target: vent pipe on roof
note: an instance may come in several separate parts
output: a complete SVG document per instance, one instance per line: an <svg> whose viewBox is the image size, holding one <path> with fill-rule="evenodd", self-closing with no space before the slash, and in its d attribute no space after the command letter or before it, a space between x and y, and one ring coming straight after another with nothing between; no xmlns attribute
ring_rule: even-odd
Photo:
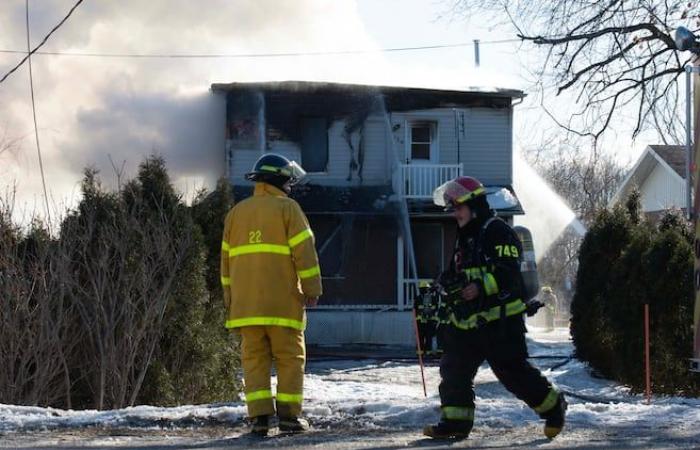
<svg viewBox="0 0 700 450"><path fill-rule="evenodd" d="M472 42L474 42L474 49L475 67L479 68L480 64L480 47L479 49L480 39L476 39Z"/></svg>

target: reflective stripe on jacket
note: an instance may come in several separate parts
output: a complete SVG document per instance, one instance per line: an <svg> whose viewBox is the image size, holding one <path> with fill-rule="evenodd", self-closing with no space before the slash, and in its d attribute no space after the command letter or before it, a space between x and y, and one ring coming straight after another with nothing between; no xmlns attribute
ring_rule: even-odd
<svg viewBox="0 0 700 450"><path fill-rule="evenodd" d="M484 218L459 229L454 258L450 269L466 273L468 281L476 283L479 287L481 299L463 302L464 311L458 316L451 313L450 322L457 327L466 330L477 328L482 324L496 321L503 317L515 316L524 313L526 308L522 299L522 292L520 266L522 251L522 245L512 228L505 222L497 218Z"/></svg>
<svg viewBox="0 0 700 450"><path fill-rule="evenodd" d="M257 182L253 195L235 206L226 216L221 255L221 280L224 293L224 302L228 311L226 327L231 328L253 325L273 325L304 329L305 323L303 297L318 297L322 294L321 273L313 235L306 217L297 203L282 191L268 184Z"/></svg>

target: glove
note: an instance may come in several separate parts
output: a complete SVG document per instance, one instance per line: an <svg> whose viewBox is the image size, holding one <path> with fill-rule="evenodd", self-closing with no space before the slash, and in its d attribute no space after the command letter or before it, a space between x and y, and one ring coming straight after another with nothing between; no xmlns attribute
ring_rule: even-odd
<svg viewBox="0 0 700 450"><path fill-rule="evenodd" d="M538 300L534 299L533 299L531 300L530 300L525 303L526 307L526 311L525 311L528 317L532 317L533 316L537 313L539 309L545 306L545 304Z"/></svg>
<svg viewBox="0 0 700 450"><path fill-rule="evenodd" d="M462 291L466 286L468 281L466 275L462 272L455 273L450 271L444 271L438 279L438 283L441 289L441 294L445 297L448 302L453 302L461 300L462 296Z"/></svg>

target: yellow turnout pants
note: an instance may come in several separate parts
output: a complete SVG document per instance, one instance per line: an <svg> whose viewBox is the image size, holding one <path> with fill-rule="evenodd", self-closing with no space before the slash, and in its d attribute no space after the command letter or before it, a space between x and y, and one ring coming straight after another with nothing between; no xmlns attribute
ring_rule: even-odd
<svg viewBox="0 0 700 450"><path fill-rule="evenodd" d="M281 417L298 417L301 413L303 394L303 383L305 360L305 347L303 331L281 326L246 326L240 328L241 340L241 356L245 387L245 394L249 417L275 414L275 402L277 414ZM271 370L274 359L278 381L276 397L271 392Z"/></svg>

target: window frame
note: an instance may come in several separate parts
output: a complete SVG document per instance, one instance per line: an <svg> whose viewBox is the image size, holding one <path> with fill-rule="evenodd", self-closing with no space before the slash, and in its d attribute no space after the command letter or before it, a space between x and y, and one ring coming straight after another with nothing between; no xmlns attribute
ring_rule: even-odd
<svg viewBox="0 0 700 450"><path fill-rule="evenodd" d="M439 162L439 121L433 118L412 118L406 122L406 150L407 162L410 163L417 162L415 163L438 164ZM426 144L426 142L414 142L413 137L413 127L425 126L430 130L429 155L429 159L413 159L413 144Z"/></svg>

